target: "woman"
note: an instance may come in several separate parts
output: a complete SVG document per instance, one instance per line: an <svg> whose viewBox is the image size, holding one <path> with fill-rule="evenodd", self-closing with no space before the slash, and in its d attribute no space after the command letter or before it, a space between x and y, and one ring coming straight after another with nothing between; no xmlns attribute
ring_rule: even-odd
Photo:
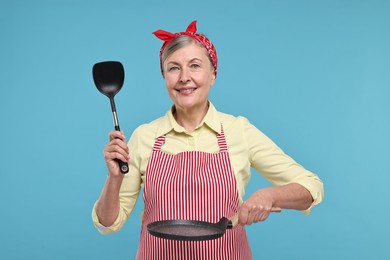
<svg viewBox="0 0 390 260"><path fill-rule="evenodd" d="M140 243L137 255L137 259L251 259L251 253L244 227L267 219L272 208L303 210L308 213L311 207L321 202L323 197L323 186L321 180L314 174L305 169L281 151L277 146L246 119L218 112L208 98L209 92L215 81L217 73L217 55L214 47L207 37L196 33L196 20L188 26L187 31L174 34L160 30L153 33L164 42L160 52L160 64L168 93L174 104L166 115L136 129L127 145L124 133L117 131L110 132L109 136L110 140L103 150L108 170L108 176L101 194L94 207L93 214L94 223L101 233L106 234L118 231L124 224L132 211L142 187L145 207L143 216ZM216 222L223 216L230 218L238 216L238 227L228 230L224 236L214 240L198 242L172 241L151 236L145 228L148 223L160 220L175 219L196 220ZM246 186L250 178L250 166L255 169L274 185L258 190L243 201ZM121 174L116 159L128 161L130 170L126 175Z"/></svg>

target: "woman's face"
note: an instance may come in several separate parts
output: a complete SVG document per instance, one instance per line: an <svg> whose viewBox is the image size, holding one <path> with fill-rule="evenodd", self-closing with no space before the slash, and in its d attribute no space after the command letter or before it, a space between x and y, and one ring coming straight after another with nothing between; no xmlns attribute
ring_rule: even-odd
<svg viewBox="0 0 390 260"><path fill-rule="evenodd" d="M163 65L164 67L164 74L167 90L170 97L173 101L177 110L190 110L198 108L204 108L204 105L207 104L209 91L215 80L215 75L213 67L208 57L205 48L194 43L188 45L179 49L167 57Z"/></svg>

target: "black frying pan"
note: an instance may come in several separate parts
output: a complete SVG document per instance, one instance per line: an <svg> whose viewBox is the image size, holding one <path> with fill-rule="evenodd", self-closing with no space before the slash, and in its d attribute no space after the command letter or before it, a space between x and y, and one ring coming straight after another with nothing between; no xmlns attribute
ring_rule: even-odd
<svg viewBox="0 0 390 260"><path fill-rule="evenodd" d="M157 237L166 239L184 241L200 241L216 239L222 237L225 233L227 229L231 229L237 226L238 222L238 216L236 215L230 220L224 217L221 218L219 222L215 223L206 222L202 221L188 220L166 220L149 223L147 226L147 229L150 234ZM282 210L279 208L272 208L270 212L279 212Z"/></svg>
<svg viewBox="0 0 390 260"><path fill-rule="evenodd" d="M98 90L103 94L107 96L110 100L114 123L115 130L120 131L120 128L115 105L114 96L119 92L122 87L124 80L124 70L123 66L120 62L116 61L107 61L103 62L97 63L93 66L93 76L94 82ZM123 174L127 173L129 169L128 167L128 163L120 160L117 160L120 166L120 169Z"/></svg>
<svg viewBox="0 0 390 260"><path fill-rule="evenodd" d="M231 229L233 226L232 222L223 216L218 223L213 223L200 221L190 220L169 220L153 222L147 225L147 228L150 234L160 238L175 240L186 241L199 241L215 239L223 236L226 230L227 229Z"/></svg>

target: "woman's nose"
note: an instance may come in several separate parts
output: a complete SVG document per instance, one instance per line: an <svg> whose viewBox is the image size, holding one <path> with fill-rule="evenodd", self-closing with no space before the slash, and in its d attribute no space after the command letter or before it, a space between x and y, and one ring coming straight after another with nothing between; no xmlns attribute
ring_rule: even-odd
<svg viewBox="0 0 390 260"><path fill-rule="evenodd" d="M185 83L189 81L190 80L190 76L189 71L185 68L183 68L180 73L180 82Z"/></svg>

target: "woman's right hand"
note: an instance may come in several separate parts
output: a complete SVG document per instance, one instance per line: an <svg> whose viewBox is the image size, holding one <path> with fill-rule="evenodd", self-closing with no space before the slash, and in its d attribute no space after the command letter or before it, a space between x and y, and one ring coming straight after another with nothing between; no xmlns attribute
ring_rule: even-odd
<svg viewBox="0 0 390 260"><path fill-rule="evenodd" d="M109 142L105 146L103 152L107 167L108 173L111 177L119 177L124 175L120 172L120 168L117 159L127 163L130 158L129 154L129 150L126 142L126 138L123 131L111 131L109 134Z"/></svg>

